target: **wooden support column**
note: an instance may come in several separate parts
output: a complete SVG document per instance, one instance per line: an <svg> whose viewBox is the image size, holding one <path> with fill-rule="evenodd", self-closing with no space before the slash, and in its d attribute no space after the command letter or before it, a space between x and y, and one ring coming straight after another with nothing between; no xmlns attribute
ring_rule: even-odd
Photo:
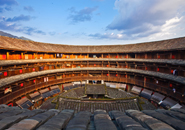
<svg viewBox="0 0 185 130"><path fill-rule="evenodd" d="M149 58L147 56L147 52L145 55L145 59Z"/></svg>
<svg viewBox="0 0 185 130"><path fill-rule="evenodd" d="M129 63L125 62L126 66L126 68L129 68L128 64Z"/></svg>
<svg viewBox="0 0 185 130"><path fill-rule="evenodd" d="M109 70L107 75L108 77L108 82L109 80L110 75Z"/></svg>
<svg viewBox="0 0 185 130"><path fill-rule="evenodd" d="M128 88L127 86L127 92L130 92L132 87L130 84L127 84Z"/></svg>
<svg viewBox="0 0 185 130"><path fill-rule="evenodd" d="M108 58L110 58L110 54L108 54Z"/></svg>
<svg viewBox="0 0 185 130"><path fill-rule="evenodd" d="M6 55L6 59L9 60L9 52L7 52Z"/></svg>
<svg viewBox="0 0 185 130"><path fill-rule="evenodd" d="M126 54L126 58L128 58L128 56L130 55Z"/></svg>
<svg viewBox="0 0 185 130"><path fill-rule="evenodd" d="M63 73L62 78L65 78L65 73Z"/></svg>
<svg viewBox="0 0 185 130"><path fill-rule="evenodd" d="M137 54L135 54L135 58L137 58Z"/></svg>
<svg viewBox="0 0 185 130"><path fill-rule="evenodd" d="M33 53L33 59L37 59L36 53Z"/></svg>
<svg viewBox="0 0 185 130"><path fill-rule="evenodd" d="M137 70L137 63L136 65L134 61L135 70L136 68Z"/></svg>
<svg viewBox="0 0 185 130"><path fill-rule="evenodd" d="M24 88L27 88L25 87L30 85L30 81L28 80L23 83L24 84ZM27 91L24 92L29 93Z"/></svg>
<svg viewBox="0 0 185 130"><path fill-rule="evenodd" d="M83 74L81 70L80 72L80 82L82 82L82 78Z"/></svg>
<svg viewBox="0 0 185 130"><path fill-rule="evenodd" d="M103 54L101 54L101 58L103 58Z"/></svg>
<svg viewBox="0 0 185 130"><path fill-rule="evenodd" d="M82 62L81 60L80 65L80 67L83 67Z"/></svg>
<svg viewBox="0 0 185 130"><path fill-rule="evenodd" d="M71 68L73 68L74 61L72 62L71 63Z"/></svg>
<svg viewBox="0 0 185 130"><path fill-rule="evenodd" d="M116 62L117 66L117 68L119 68L119 64L120 63Z"/></svg>
<svg viewBox="0 0 185 130"><path fill-rule="evenodd" d="M159 69L157 65L156 68L156 72L159 72Z"/></svg>
<svg viewBox="0 0 185 130"><path fill-rule="evenodd" d="M170 54L170 59L174 59L172 57L172 51Z"/></svg>
<svg viewBox="0 0 185 130"><path fill-rule="evenodd" d="M24 59L24 54L25 53L21 52L21 59Z"/></svg>
<svg viewBox="0 0 185 130"><path fill-rule="evenodd" d="M160 56L157 52L157 59L160 59Z"/></svg>
<svg viewBox="0 0 185 130"><path fill-rule="evenodd" d="M58 85L61 92L63 91L63 86L62 88L63 84L60 84Z"/></svg>
<svg viewBox="0 0 185 130"><path fill-rule="evenodd" d="M144 86L142 87L146 87L146 77L144 77Z"/></svg>
<svg viewBox="0 0 185 130"><path fill-rule="evenodd" d="M46 56L48 54L44 53L43 58L43 59L47 59Z"/></svg>

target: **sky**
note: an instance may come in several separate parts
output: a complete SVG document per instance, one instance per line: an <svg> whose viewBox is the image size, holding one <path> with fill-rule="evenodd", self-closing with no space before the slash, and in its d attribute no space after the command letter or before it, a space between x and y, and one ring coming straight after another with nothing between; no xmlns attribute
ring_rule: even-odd
<svg viewBox="0 0 185 130"><path fill-rule="evenodd" d="M181 37L185 37L185 0L0 0L0 30L18 36L23 36L34 41L59 44L78 45L109 45L126 44L156 41Z"/></svg>

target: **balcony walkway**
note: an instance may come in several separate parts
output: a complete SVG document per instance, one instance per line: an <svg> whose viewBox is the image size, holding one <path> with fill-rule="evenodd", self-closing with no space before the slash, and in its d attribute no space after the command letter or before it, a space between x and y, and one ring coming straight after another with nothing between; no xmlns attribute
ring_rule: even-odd
<svg viewBox="0 0 185 130"><path fill-rule="evenodd" d="M21 60L0 60L0 66L16 65L23 64L37 63L50 62L62 62L83 61L101 61L118 62L135 62L148 63L165 64L178 65L185 66L185 60L169 59L144 59L128 58L121 58L123 59L119 58L85 58L69 59L63 59L57 58L59 59L37 59Z"/></svg>
<svg viewBox="0 0 185 130"><path fill-rule="evenodd" d="M76 71L95 71L93 70L100 71L107 71L124 72L137 73L143 75L145 75L153 77L157 77L163 79L169 80L172 81L185 85L185 77L170 75L172 74L165 74L160 72L156 72L143 70L130 69L124 68L116 68L98 67L85 67L81 68L77 68L61 69L47 70L36 72L27 73L13 76L1 79L0 82L0 87L2 87L10 84L13 83L23 80L35 77L44 75L51 74L59 73L69 71L71 72Z"/></svg>

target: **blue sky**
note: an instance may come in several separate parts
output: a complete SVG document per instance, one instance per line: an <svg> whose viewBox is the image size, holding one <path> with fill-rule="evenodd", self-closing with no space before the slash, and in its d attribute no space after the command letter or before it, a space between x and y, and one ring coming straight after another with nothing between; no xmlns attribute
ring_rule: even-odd
<svg viewBox="0 0 185 130"><path fill-rule="evenodd" d="M7 32L17 36L23 36L35 41L60 44L81 45L97 45L120 44L138 43L168 39L185 36L185 0L0 0L0 30Z"/></svg>

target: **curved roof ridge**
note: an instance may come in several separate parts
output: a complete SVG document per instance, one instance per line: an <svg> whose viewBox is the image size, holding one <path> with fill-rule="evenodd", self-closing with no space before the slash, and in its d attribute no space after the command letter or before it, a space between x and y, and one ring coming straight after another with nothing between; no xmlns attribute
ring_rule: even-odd
<svg viewBox="0 0 185 130"><path fill-rule="evenodd" d="M18 39L6 37L4 36L0 36L0 47L4 49L8 49L22 51L33 51L44 52L71 53L129 53L138 52L157 51L177 50L180 50L185 49L185 37L182 37L173 39L158 41L147 42L141 43L128 44L118 45L73 45L55 44L47 43L37 42L25 40Z"/></svg>

